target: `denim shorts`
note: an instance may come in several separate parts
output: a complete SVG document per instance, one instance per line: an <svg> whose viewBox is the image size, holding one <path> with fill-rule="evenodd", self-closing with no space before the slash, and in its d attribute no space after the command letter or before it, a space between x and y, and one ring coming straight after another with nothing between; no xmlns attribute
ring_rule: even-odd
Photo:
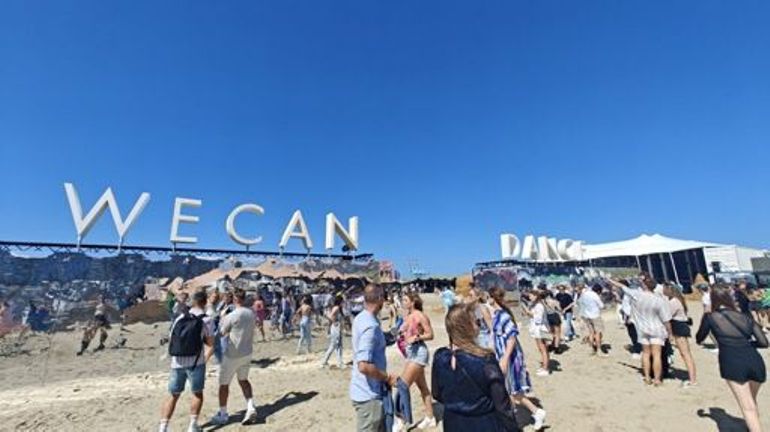
<svg viewBox="0 0 770 432"><path fill-rule="evenodd" d="M191 391L194 393L199 393L203 391L205 382L205 364L201 364L195 367L185 368L173 368L170 373L169 380L168 389L170 393L176 395L180 394L184 391L187 380L189 379Z"/></svg>
<svg viewBox="0 0 770 432"><path fill-rule="evenodd" d="M428 365L429 361L429 353L427 345L423 342L417 342L407 346L406 355L406 362L412 362L424 367Z"/></svg>

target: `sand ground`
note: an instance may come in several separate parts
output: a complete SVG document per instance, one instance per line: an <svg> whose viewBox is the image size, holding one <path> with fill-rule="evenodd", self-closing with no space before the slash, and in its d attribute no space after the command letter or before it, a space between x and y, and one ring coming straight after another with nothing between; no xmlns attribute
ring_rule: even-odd
<svg viewBox="0 0 770 432"><path fill-rule="evenodd" d="M79 344L79 332L59 333L52 337L35 336L26 344L26 351L12 357L0 357L0 431L152 431L157 429L159 407L166 394L169 361L157 341L167 332L168 323L155 326L138 324L129 327L127 347L74 356ZM625 329L619 327L613 313L605 313L606 341L613 346L609 358L591 357L587 346L574 341L567 352L553 358L559 369L548 377L532 376L535 394L548 412L547 425L551 431L745 431L738 407L727 387L719 377L716 355L693 346L700 384L697 388L681 389L678 380L667 380L661 389L644 386L638 373L638 361L632 359L623 348L627 341ZM257 424L245 426L235 423L219 428L209 427L205 430L241 431L259 430L270 431L304 430L323 431L354 431L353 409L348 399L349 370L319 370L319 361L327 339L317 331L313 354L295 356L295 340L256 343L253 364L250 374L261 416ZM432 318L437 338L429 344L433 350L447 343L438 296L426 294L426 309ZM215 372L209 370L202 417L205 422L217 409ZM172 431L184 431L187 427L189 396L183 394L172 422ZM525 332L521 339L531 373L537 368L536 345ZM237 385L231 388L230 412L242 413L244 402ZM390 371L401 371L404 361L392 346L388 351ZM417 390L413 389L413 406L418 421L423 414ZM759 396L760 411L770 405L769 390L763 389ZM764 427L770 431L770 415L762 411ZM345 360L350 361L350 340L345 339ZM674 365L680 376L684 367L677 356ZM520 422L529 421L527 412L519 412ZM692 304L691 309L700 310L699 304ZM693 317L697 322L700 317L697 311Z"/></svg>

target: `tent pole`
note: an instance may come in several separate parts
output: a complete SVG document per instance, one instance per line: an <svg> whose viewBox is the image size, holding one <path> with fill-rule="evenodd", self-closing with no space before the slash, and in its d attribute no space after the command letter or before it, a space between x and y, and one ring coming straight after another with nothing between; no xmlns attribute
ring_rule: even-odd
<svg viewBox="0 0 770 432"><path fill-rule="evenodd" d="M674 273L675 281L676 281L679 286L680 284L679 278L678 276L678 272L676 268L675 262L673 257L673 253L669 252L669 255L672 266Z"/></svg>
<svg viewBox="0 0 770 432"><path fill-rule="evenodd" d="M638 268L640 272L642 272L642 268L641 265L638 254L637 256L635 256L636 261L637 265Z"/></svg>

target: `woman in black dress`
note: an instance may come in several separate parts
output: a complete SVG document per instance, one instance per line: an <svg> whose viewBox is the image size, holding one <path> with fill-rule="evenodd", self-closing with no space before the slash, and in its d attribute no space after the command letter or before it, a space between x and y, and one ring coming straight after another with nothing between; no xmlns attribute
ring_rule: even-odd
<svg viewBox="0 0 770 432"><path fill-rule="evenodd" d="M761 429L756 398L759 388L766 378L766 371L764 361L755 348L768 348L768 341L760 326L748 316L737 311L729 286L720 285L713 288L711 292L712 313L704 315L699 329L696 335L696 341L699 345L711 333L717 340L719 351L719 364L721 377L726 380L740 407L750 432L759 432Z"/></svg>
<svg viewBox="0 0 770 432"><path fill-rule="evenodd" d="M504 432L520 431L515 418L512 404L505 387L505 378L492 351L478 346L475 341L479 331L475 321L475 316L471 305L455 305L450 308L445 320L446 329L450 340L450 346L438 350L434 356L432 368L432 392L435 399L445 406L443 425L445 432L486 431Z"/></svg>

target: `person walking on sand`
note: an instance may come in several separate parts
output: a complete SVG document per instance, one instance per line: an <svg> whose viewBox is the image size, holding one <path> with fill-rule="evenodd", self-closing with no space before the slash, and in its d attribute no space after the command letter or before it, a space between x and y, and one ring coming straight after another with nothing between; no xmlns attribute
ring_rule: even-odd
<svg viewBox="0 0 770 432"><path fill-rule="evenodd" d="M541 357L540 366L536 372L536 376L546 376L550 375L550 355L548 349L548 340L551 336L547 319L547 312L545 302L547 295L547 291L538 289L530 292L530 307L526 312L531 318L529 324L529 331L530 335L535 341Z"/></svg>
<svg viewBox="0 0 770 432"><path fill-rule="evenodd" d="M604 329L604 322L601 313L604 305L597 291L601 290L601 286L594 286L594 289L589 289L584 283L580 285L581 292L578 301L580 310L581 318L588 332L589 343L591 343L593 355L597 355L605 357L608 355L603 351L602 340Z"/></svg>
<svg viewBox="0 0 770 432"><path fill-rule="evenodd" d="M671 315L671 327L672 337L679 352L687 368L689 380L683 382L681 387L688 387L697 385L696 368L691 352L688 339L692 336L690 331L691 319L687 316L688 311L687 304L681 290L678 286L671 284L664 285L664 294L669 300Z"/></svg>
<svg viewBox="0 0 770 432"><path fill-rule="evenodd" d="M233 292L233 303L235 307L230 313L223 316L220 323L220 334L223 338L223 354L222 363L219 372L219 410L210 422L219 425L227 424L229 420L227 405L229 394L229 385L233 378L236 377L246 400L246 412L242 423L252 422L256 417L257 413L253 398L252 387L248 379L253 349L255 318L251 309L245 307L245 292L237 287Z"/></svg>
<svg viewBox="0 0 770 432"><path fill-rule="evenodd" d="M321 364L321 368L327 367L332 353L337 352L338 369L344 369L344 365L342 355L343 346L342 343L342 311L341 307L343 298L339 295L334 297L333 306L326 316L330 323L329 332L329 345L325 353Z"/></svg>
<svg viewBox="0 0 770 432"><path fill-rule="evenodd" d="M564 334L566 341L572 341L576 336L573 323L573 319L575 303L575 300L571 290L568 293L566 284L561 284L558 289L559 291L556 295L556 299L559 303L561 311L563 315L563 320Z"/></svg>
<svg viewBox="0 0 770 432"><path fill-rule="evenodd" d="M470 304L452 306L444 321L449 339L449 346L438 349L434 356L432 368L432 392L435 399L444 405L443 429L446 432L484 431L495 432L520 432L514 413L513 406L505 385L506 379L492 350L479 346L476 342L479 332L475 313L476 305Z"/></svg>
<svg viewBox="0 0 770 432"><path fill-rule="evenodd" d="M506 378L505 384L514 405L524 405L532 414L535 430L542 429L546 416L546 411L538 407L524 395L532 389L529 375L527 371L523 351L518 340L519 331L513 314L504 302L505 292L501 287L495 287L489 293L493 301L492 305L493 311L493 334L495 349L495 354L501 369Z"/></svg>
<svg viewBox="0 0 770 432"><path fill-rule="evenodd" d="M631 289L617 281L610 279L610 283L631 298L631 314L638 333L638 340L642 347L642 365L645 383L660 386L662 383L663 365L662 361L663 349L666 341L671 333L671 314L668 303L664 297L658 295L653 292L657 284L653 278L645 273L640 278L642 289L637 290Z"/></svg>
<svg viewBox="0 0 770 432"><path fill-rule="evenodd" d="M761 432L762 428L760 421L757 400L758 391L766 379L766 369L764 361L757 351L757 348L768 348L768 340L759 325L748 316L739 312L731 296L730 287L725 285L717 285L711 289L711 313L704 315L696 335L696 343L701 344L710 334L715 337L719 346L718 354L720 375L726 382L739 405L747 425L749 432Z"/></svg>
<svg viewBox="0 0 770 432"><path fill-rule="evenodd" d="M162 405L159 432L169 432L168 424L173 414L179 398L189 379L192 398L190 413L190 421L188 432L198 432L203 431L197 422L203 402L203 393L205 381L207 351L212 351L214 340L212 329L212 321L204 312L207 303L206 292L198 291L193 295L192 306L187 313L178 317L172 325L169 343L169 353L171 357L171 368L168 387L169 395Z"/></svg>
<svg viewBox="0 0 770 432"><path fill-rule="evenodd" d="M295 319L299 319L299 325L300 337L297 345L297 349L296 353L299 355L304 345L308 354L312 353L312 327L311 316L313 313L312 302L312 298L308 295L302 298L300 307L296 310Z"/></svg>
<svg viewBox="0 0 770 432"><path fill-rule="evenodd" d="M85 352L93 338L99 333L99 344L94 352L106 349L104 344L108 337L108 333L107 330L111 328L107 315L106 302L104 296L99 296L98 302L96 306L93 318L87 325L84 331L81 343L81 348L79 352L77 352L77 356L81 356Z"/></svg>
<svg viewBox="0 0 770 432"><path fill-rule="evenodd" d="M423 312L423 303L418 293L408 293L403 300L403 304L406 314L404 322L400 330L404 336L406 344L406 362L401 378L408 388L416 382L425 406L426 417L415 427L419 430L436 427L436 420L433 412L432 397L425 376L425 369L429 363L429 351L425 342L433 339L434 335L430 320ZM403 419L396 417L393 431L405 430Z"/></svg>
<svg viewBox="0 0 770 432"><path fill-rule="evenodd" d="M266 319L266 307L261 295L258 293L252 306L253 311L255 315L256 325L260 332L262 338L262 342L265 342L266 340L264 328L264 323Z"/></svg>
<svg viewBox="0 0 770 432"><path fill-rule="evenodd" d="M349 389L349 394L356 413L356 432L385 432L385 416L383 398L387 397L387 388L394 386L398 377L387 373L387 362L385 353L386 345L385 337L377 317L384 304L384 293L382 287L375 285L368 285L364 290L364 310L355 317L352 326L352 343L354 360Z"/></svg>

